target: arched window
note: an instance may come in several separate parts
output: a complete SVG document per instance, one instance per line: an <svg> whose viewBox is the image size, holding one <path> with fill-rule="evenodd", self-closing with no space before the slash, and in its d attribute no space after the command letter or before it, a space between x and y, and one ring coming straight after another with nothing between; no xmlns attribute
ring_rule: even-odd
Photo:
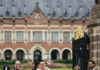
<svg viewBox="0 0 100 70"><path fill-rule="evenodd" d="M54 11L52 15L52 17L55 17L56 16L56 12Z"/></svg>
<svg viewBox="0 0 100 70"><path fill-rule="evenodd" d="M67 17L67 12L65 12L63 16L66 17Z"/></svg>
<svg viewBox="0 0 100 70"><path fill-rule="evenodd" d="M9 15L9 11L7 11L6 14L7 18Z"/></svg>
<svg viewBox="0 0 100 70"><path fill-rule="evenodd" d="M75 17L78 17L79 15L79 13L77 11L75 14Z"/></svg>
<svg viewBox="0 0 100 70"><path fill-rule="evenodd" d="M21 11L19 11L18 14L19 17L21 17Z"/></svg>

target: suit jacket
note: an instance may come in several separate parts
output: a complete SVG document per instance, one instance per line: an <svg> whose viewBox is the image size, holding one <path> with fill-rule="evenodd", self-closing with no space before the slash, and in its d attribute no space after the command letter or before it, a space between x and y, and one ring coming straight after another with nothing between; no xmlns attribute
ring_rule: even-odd
<svg viewBox="0 0 100 70"><path fill-rule="evenodd" d="M7 70L10 70L9 66L7 66ZM6 65L5 67L4 65L3 70L5 70Z"/></svg>

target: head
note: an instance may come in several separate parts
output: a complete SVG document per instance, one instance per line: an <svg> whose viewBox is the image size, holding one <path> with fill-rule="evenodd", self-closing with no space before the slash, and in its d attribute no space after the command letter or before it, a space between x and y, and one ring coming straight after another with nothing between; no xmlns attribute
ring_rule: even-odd
<svg viewBox="0 0 100 70"><path fill-rule="evenodd" d="M92 60L90 60L88 64L89 69L94 69L95 65L95 62Z"/></svg>
<svg viewBox="0 0 100 70"><path fill-rule="evenodd" d="M4 65L7 66L7 65L8 64Z"/></svg>
<svg viewBox="0 0 100 70"><path fill-rule="evenodd" d="M78 66L76 66L75 65L74 70L80 70L80 67Z"/></svg>
<svg viewBox="0 0 100 70"><path fill-rule="evenodd" d="M44 70L46 66L46 64L44 60L41 60L40 63L40 68Z"/></svg>
<svg viewBox="0 0 100 70"><path fill-rule="evenodd" d="M16 61L14 65L14 66L16 70L20 70L21 66L20 61Z"/></svg>
<svg viewBox="0 0 100 70"><path fill-rule="evenodd" d="M35 68L40 68L40 64L38 63L36 63L35 66Z"/></svg>

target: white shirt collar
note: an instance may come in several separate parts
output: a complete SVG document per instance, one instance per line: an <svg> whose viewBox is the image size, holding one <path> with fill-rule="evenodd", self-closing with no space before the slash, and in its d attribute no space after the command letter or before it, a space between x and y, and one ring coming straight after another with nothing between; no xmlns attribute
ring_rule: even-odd
<svg viewBox="0 0 100 70"><path fill-rule="evenodd" d="M92 69L95 70L95 69L96 68ZM91 68L90 70L92 70Z"/></svg>

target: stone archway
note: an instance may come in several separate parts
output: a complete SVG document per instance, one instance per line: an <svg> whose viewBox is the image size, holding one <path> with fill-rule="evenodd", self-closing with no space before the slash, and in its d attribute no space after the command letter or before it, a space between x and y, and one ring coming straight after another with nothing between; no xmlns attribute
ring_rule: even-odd
<svg viewBox="0 0 100 70"><path fill-rule="evenodd" d="M62 59L66 60L64 59L70 59L70 51L68 50L64 50L62 53Z"/></svg>
<svg viewBox="0 0 100 70"><path fill-rule="evenodd" d="M41 45L39 44L37 44L33 46L30 50L29 54L31 54L33 55L29 57L31 58L33 63L34 63L34 54L35 50L40 50L41 51L42 59L42 60L47 59L45 56L46 52L45 48Z"/></svg>
<svg viewBox="0 0 100 70"><path fill-rule="evenodd" d="M18 48L16 49L15 50L15 54L14 54L16 58L14 59L19 60L24 60L25 58L26 50L23 48ZM21 57L16 57L19 56ZM21 55L23 56L20 56Z"/></svg>
<svg viewBox="0 0 100 70"><path fill-rule="evenodd" d="M24 58L24 51L23 50L19 50L16 52L17 60L23 60Z"/></svg>
<svg viewBox="0 0 100 70"><path fill-rule="evenodd" d="M12 58L12 51L11 50L7 50L4 52L5 56L5 60L11 60Z"/></svg>
<svg viewBox="0 0 100 70"><path fill-rule="evenodd" d="M65 49L64 47L61 51L62 55L62 59L72 59L72 49L71 49L67 47Z"/></svg>
<svg viewBox="0 0 100 70"><path fill-rule="evenodd" d="M3 60L12 60L13 58L14 50L13 49L8 47L8 48L3 49L2 55L4 55L1 57L5 59Z"/></svg>
<svg viewBox="0 0 100 70"><path fill-rule="evenodd" d="M34 53L33 57L34 55L34 63L39 63L42 59L42 52L39 50L36 50L32 53Z"/></svg>
<svg viewBox="0 0 100 70"><path fill-rule="evenodd" d="M51 55L51 59L54 60L58 60L59 58L59 51L55 49L53 51L52 49Z"/></svg>

